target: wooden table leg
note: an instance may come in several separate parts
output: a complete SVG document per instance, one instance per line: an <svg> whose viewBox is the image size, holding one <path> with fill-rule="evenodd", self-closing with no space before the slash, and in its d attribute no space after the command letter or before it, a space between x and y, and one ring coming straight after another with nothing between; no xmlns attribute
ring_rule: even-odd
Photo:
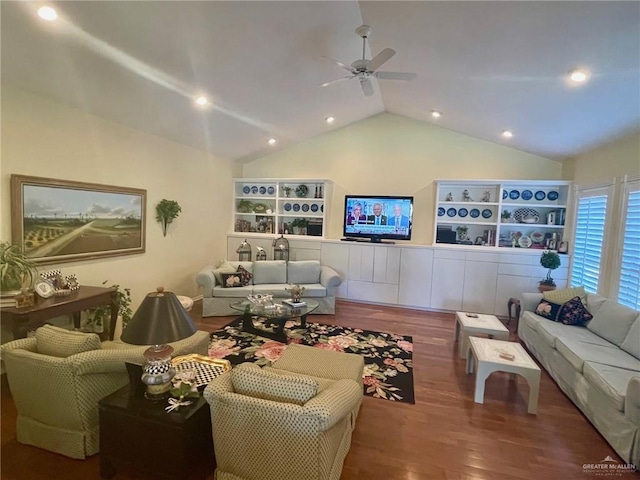
<svg viewBox="0 0 640 480"><path fill-rule="evenodd" d="M513 297L509 299L508 304L508 320L507 325L509 325L512 319L512 305L515 305L515 312L516 328L517 326L521 311L521 307L520 300L514 297Z"/></svg>

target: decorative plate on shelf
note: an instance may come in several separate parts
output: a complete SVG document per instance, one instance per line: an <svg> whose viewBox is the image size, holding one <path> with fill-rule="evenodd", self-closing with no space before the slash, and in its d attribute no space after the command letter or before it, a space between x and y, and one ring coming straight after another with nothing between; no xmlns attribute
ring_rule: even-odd
<svg viewBox="0 0 640 480"><path fill-rule="evenodd" d="M307 204L302 204L301 208L303 212L308 212L309 210L309 205Z"/></svg>
<svg viewBox="0 0 640 480"><path fill-rule="evenodd" d="M266 194L266 187L262 186L260 187L259 188L259 193L263 195Z"/></svg>
<svg viewBox="0 0 640 480"><path fill-rule="evenodd" d="M438 213L437 213L439 217L440 217L445 215L446 211L443 207L439 207L438 209Z"/></svg>
<svg viewBox="0 0 640 480"><path fill-rule="evenodd" d="M467 216L468 214L468 210L465 208L460 208L458 211L458 215L463 218Z"/></svg>
<svg viewBox="0 0 640 480"><path fill-rule="evenodd" d="M301 197L307 197L309 190L307 186L302 184L300 185L298 185L295 190L296 196Z"/></svg>
<svg viewBox="0 0 640 480"><path fill-rule="evenodd" d="M470 216L473 218L478 218L480 215L480 210L476 208L475 208L470 211Z"/></svg>
<svg viewBox="0 0 640 480"><path fill-rule="evenodd" d="M269 195L273 195L275 192L275 188L273 186L269 186L267 189L267 192Z"/></svg>
<svg viewBox="0 0 640 480"><path fill-rule="evenodd" d="M248 186L244 186L242 190L244 194L249 194L251 192L251 188Z"/></svg>
<svg viewBox="0 0 640 480"><path fill-rule="evenodd" d="M557 191L551 191L547 194L547 197L550 201L554 201L558 199L559 195Z"/></svg>
<svg viewBox="0 0 640 480"><path fill-rule="evenodd" d="M291 211L292 206L291 205L290 203L285 203L283 207L286 212Z"/></svg>
<svg viewBox="0 0 640 480"><path fill-rule="evenodd" d="M297 204L293 204L293 210L294 212L298 212L300 209L300 205L296 203Z"/></svg>
<svg viewBox="0 0 640 480"><path fill-rule="evenodd" d="M482 217L486 219L488 219L492 217L493 213L491 209L484 209L482 212Z"/></svg>
<svg viewBox="0 0 640 480"><path fill-rule="evenodd" d="M456 216L457 212L458 211L454 208L449 208L446 213L449 217L453 217Z"/></svg>
<svg viewBox="0 0 640 480"><path fill-rule="evenodd" d="M520 196L520 192L517 190L511 190L509 193L509 198L513 200L517 200Z"/></svg>
<svg viewBox="0 0 640 480"><path fill-rule="evenodd" d="M505 198L506 200L509 195L509 194L505 188L505 191L504 189L502 193L502 197L503 201Z"/></svg>
<svg viewBox="0 0 640 480"><path fill-rule="evenodd" d="M532 242L530 238L528 236L524 235L518 239L518 245L522 248L528 248L531 246Z"/></svg>
<svg viewBox="0 0 640 480"><path fill-rule="evenodd" d="M546 197L546 195L544 191L543 191L540 190L535 193L535 199L539 201L541 201L545 199Z"/></svg>
<svg viewBox="0 0 640 480"><path fill-rule="evenodd" d="M314 203L314 204L310 205L312 206L310 207L312 212L317 212L319 209L318 205Z"/></svg>
<svg viewBox="0 0 640 480"><path fill-rule="evenodd" d="M521 195L522 199L527 201L533 198L533 193L529 190L524 190Z"/></svg>
<svg viewBox="0 0 640 480"><path fill-rule="evenodd" d="M530 234L531 241L535 244L539 244L543 242L545 238L544 234L538 231L535 231Z"/></svg>
<svg viewBox="0 0 640 480"><path fill-rule="evenodd" d="M540 217L539 212L534 209L530 208L519 208L513 212L512 218L518 223L538 223Z"/></svg>
<svg viewBox="0 0 640 480"><path fill-rule="evenodd" d="M259 190L260 189L256 186L252 186L251 189L251 193L253 194L257 194Z"/></svg>

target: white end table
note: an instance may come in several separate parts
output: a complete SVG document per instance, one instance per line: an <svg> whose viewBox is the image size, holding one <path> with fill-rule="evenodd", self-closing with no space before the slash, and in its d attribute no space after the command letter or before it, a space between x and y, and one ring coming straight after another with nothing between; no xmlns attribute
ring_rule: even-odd
<svg viewBox="0 0 640 480"><path fill-rule="evenodd" d="M526 379L529 386L528 413L536 415L539 393L540 369L519 343L498 340L469 337L470 348L467 355L466 373L473 373L475 363L476 374L474 402L483 404L485 386L485 382L491 373L499 371L521 375ZM500 357L501 353L511 354L514 358L510 360Z"/></svg>
<svg viewBox="0 0 640 480"><path fill-rule="evenodd" d="M455 340L459 342L459 354L460 358L466 358L467 352L469 348L468 338L473 335L486 335L490 338L495 338L505 340L509 340L509 331L497 317L493 315L465 313L466 312L456 312ZM477 314L477 318L468 316Z"/></svg>

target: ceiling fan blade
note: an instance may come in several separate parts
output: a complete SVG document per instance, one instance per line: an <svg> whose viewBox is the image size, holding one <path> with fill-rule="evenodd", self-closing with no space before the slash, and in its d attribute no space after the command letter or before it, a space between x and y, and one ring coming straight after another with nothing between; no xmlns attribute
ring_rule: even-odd
<svg viewBox="0 0 640 480"><path fill-rule="evenodd" d="M322 58L327 60L348 71L352 73L353 73L353 71L351 67L343 63L336 60L332 59L328 57L323 56Z"/></svg>
<svg viewBox="0 0 640 480"><path fill-rule="evenodd" d="M378 79L400 80L411 81L417 78L417 73L399 72L391 72L379 71L374 74Z"/></svg>
<svg viewBox="0 0 640 480"><path fill-rule="evenodd" d="M336 79L320 84L321 87L326 87L335 83L348 79L354 78L353 74L349 76L347 76Z"/></svg>
<svg viewBox="0 0 640 480"><path fill-rule="evenodd" d="M367 68L370 72L375 72L379 68L392 57L396 54L395 50L390 48L386 48L380 52L368 63Z"/></svg>
<svg viewBox="0 0 640 480"><path fill-rule="evenodd" d="M373 86L371 81L370 78L366 78L368 79L362 80L360 81L361 87L366 97L367 96L372 96L374 93Z"/></svg>

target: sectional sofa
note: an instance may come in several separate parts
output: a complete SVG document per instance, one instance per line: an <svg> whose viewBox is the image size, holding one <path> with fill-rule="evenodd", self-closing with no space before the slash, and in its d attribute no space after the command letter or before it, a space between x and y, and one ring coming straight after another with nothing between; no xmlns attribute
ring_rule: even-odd
<svg viewBox="0 0 640 480"><path fill-rule="evenodd" d="M522 311L518 326L518 337L536 357L563 391L579 408L625 461L640 466L640 312L624 307L613 301L595 294L586 294L586 308L594 317L582 326L571 326L546 319L534 313L543 295L524 293L521 299Z"/></svg>
<svg viewBox="0 0 640 480"><path fill-rule="evenodd" d="M241 300L252 294L271 294L276 299L283 299L292 297L285 289L297 283L306 288L301 298L312 298L319 302L319 307L312 313L317 314L335 314L335 293L342 281L337 272L315 260L297 261L272 260L270 261L242 262L227 261L216 267L209 265L205 266L196 276L196 282L202 288L203 296L203 317L235 315L239 313L228 306L231 302ZM237 272L239 265L252 275L248 285L235 287L227 287L223 285L223 274Z"/></svg>

